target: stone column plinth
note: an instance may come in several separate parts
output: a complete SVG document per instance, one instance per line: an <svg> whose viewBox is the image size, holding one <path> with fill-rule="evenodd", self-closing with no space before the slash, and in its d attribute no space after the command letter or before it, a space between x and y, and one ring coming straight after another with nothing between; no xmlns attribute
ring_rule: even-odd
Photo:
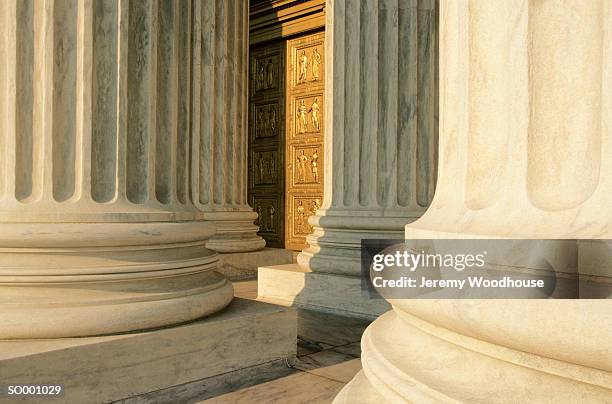
<svg viewBox="0 0 612 404"><path fill-rule="evenodd" d="M604 0L585 3L579 0L543 1L516 0L501 2L447 0L441 3L440 77L441 103L439 180L433 204L422 218L406 227L406 238L487 238L612 239L612 6ZM362 337L363 371L339 395L335 402L538 402L597 403L609 401L612 396L612 302L605 300L393 300L393 310L374 322ZM612 260L585 241L579 242L579 275L609 285Z"/></svg>
<svg viewBox="0 0 612 404"><path fill-rule="evenodd" d="M224 0L206 0L195 4L202 16L201 23L194 26L195 38L193 96L194 108L197 112L192 123L194 135L193 144L194 157L193 162L194 200L206 219L214 222L218 231L208 242L207 247L223 253L252 251L264 248L266 241L257 235L258 227L253 222L258 216L247 203L248 91L248 21L249 9L247 1Z"/></svg>
<svg viewBox="0 0 612 404"><path fill-rule="evenodd" d="M325 185L323 206L308 220L315 230L306 238L310 246L298 256L298 263L303 268L311 271L356 276L360 275L360 240L367 238L403 238L404 226L422 215L432 198L435 184L435 167L437 142L436 53L436 2L432 0L420 1L367 1L329 0L326 9L326 59L325 86L327 105L325 111Z"/></svg>
<svg viewBox="0 0 612 404"><path fill-rule="evenodd" d="M190 121L200 112L192 109L190 98L192 74L192 34L195 27L213 24L188 1L32 1L11 0L0 2L0 45L4 62L0 67L0 331L0 339L81 336L123 332L184 322L218 311L232 300L232 285L215 271L218 256L205 245L215 233L215 225L204 218L193 198ZM215 42L202 44L202 52L211 52Z"/></svg>

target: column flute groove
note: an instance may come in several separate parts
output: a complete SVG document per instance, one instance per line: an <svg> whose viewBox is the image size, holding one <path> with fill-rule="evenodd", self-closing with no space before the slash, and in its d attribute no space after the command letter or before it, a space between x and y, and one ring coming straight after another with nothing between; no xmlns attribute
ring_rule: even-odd
<svg viewBox="0 0 612 404"><path fill-rule="evenodd" d="M112 111L115 115L116 122L114 127L116 148L111 153L115 160L116 168L116 181L115 183L116 201L125 202L128 200L127 193L127 160L123 157L127 154L128 112L128 67L129 43L129 23L130 5L129 0L118 0L117 7L117 25L116 29L117 41L116 46L117 58L116 75L116 98L112 106L117 109ZM113 131L113 125L108 128L109 133ZM105 183L109 183L108 179L105 177ZM106 164L110 165L110 161L106 160ZM113 144L109 140L109 147ZM111 170L110 177L114 174ZM103 2L96 2L100 5Z"/></svg>

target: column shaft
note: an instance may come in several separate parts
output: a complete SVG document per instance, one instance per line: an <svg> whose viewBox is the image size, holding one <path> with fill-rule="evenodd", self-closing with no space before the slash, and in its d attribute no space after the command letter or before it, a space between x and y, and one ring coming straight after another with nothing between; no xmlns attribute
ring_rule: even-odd
<svg viewBox="0 0 612 404"><path fill-rule="evenodd" d="M253 223L257 215L247 203L247 181L248 113L247 108L248 86L248 23L249 7L247 1L221 0L206 0L196 4L195 12L201 14L203 25L194 27L196 40L194 47L194 71L193 100L194 110L199 112L193 122L194 134L193 161L194 199L198 208L202 210L206 219L215 222L218 233L208 242L208 247L220 252L241 252L262 249L266 242L257 235L258 227Z"/></svg>
<svg viewBox="0 0 612 404"><path fill-rule="evenodd" d="M315 229L307 239L310 246L298 256L298 264L313 271L358 275L360 270L360 240L364 238L403 238L404 225L418 218L429 204L434 192L437 141L436 76L436 1L407 0L361 1L330 0L327 5L326 20L326 91L325 188L323 206L310 220Z"/></svg>

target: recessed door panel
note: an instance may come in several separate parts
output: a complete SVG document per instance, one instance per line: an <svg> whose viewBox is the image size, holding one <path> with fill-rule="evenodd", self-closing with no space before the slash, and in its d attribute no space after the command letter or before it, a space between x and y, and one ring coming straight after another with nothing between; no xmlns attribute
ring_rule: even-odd
<svg viewBox="0 0 612 404"><path fill-rule="evenodd" d="M249 139L249 196L250 204L259 216L256 222L260 229L258 234L264 238L268 247L284 247L284 214L285 188L284 169L285 135L284 131L285 111L284 99L285 95L285 40L274 43L251 48L250 65L250 89L249 106L250 116Z"/></svg>

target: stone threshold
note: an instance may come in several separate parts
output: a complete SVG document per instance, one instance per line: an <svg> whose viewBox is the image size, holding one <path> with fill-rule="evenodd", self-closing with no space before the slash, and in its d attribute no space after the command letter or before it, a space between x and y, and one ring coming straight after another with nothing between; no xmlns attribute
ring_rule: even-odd
<svg viewBox="0 0 612 404"><path fill-rule="evenodd" d="M229 280L234 281L251 280L257 278L258 270L258 266L271 265L276 265L289 264L295 261L295 252L290 250L278 248L266 248L257 251L238 253L225 253L219 254L219 266L216 270L226 276Z"/></svg>
<svg viewBox="0 0 612 404"><path fill-rule="evenodd" d="M373 299L362 292L361 279L357 277L306 271L297 264L284 264L286 265L266 266L260 267L258 271L258 300L284 306L291 306L343 316L373 320L391 309L390 305L383 299Z"/></svg>

